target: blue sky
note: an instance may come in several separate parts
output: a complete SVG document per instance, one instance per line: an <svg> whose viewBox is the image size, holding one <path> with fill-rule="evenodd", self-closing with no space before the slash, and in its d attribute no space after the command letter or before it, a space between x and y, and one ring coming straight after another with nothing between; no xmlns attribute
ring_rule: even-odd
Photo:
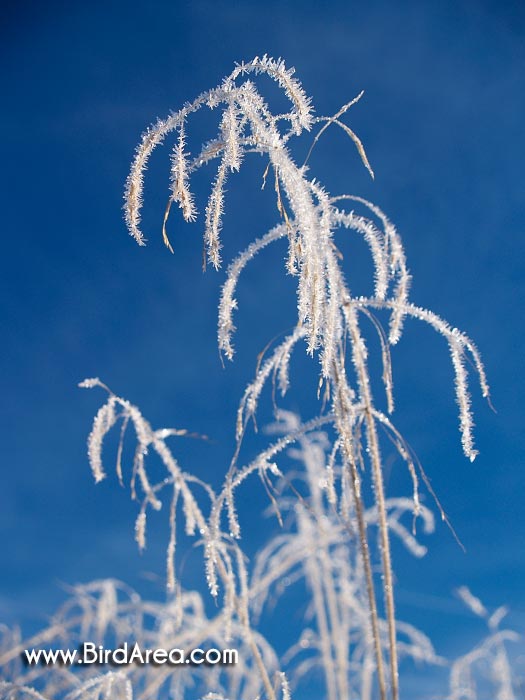
<svg viewBox="0 0 525 700"><path fill-rule="evenodd" d="M525 64L525 13L522 4L507 2L328 2L322 7L314 2L52 2L13 4L3 8L2 212L3 246L0 277L3 478L0 511L3 570L0 582L0 615L5 622L20 621L33 631L63 598L62 584L111 576L162 591L162 577L145 579L141 572L162 572L166 532L161 518L149 551L140 558L131 537L135 508L112 478L95 488L87 464L84 442L100 397L75 388L81 378L96 375L139 406L155 426L178 425L210 435L213 443L181 445L182 455L199 474L219 484L233 447L233 418L237 401L254 368L254 358L268 340L294 323L293 285L281 273L284 250L269 253L254 265L241 286L237 361L223 370L216 350L215 306L224 272L201 274L201 225L172 224L173 257L161 244L160 228L167 190L168 151L156 155L148 172L144 226L150 247L140 250L127 235L121 215L123 185L136 142L145 126L220 81L236 61L267 53L294 65L319 114L330 114L364 88L366 96L348 115L348 122L363 140L377 177L373 183L342 134L327 134L312 156L311 168L332 193L351 192L371 199L387 212L402 234L414 280L412 298L466 331L482 351L493 392L494 414L474 390L479 458L471 465L461 454L447 348L430 331L411 324L393 356L397 396L396 423L416 450L468 552L463 554L444 526L438 528L425 561L412 562L399 553L399 606L403 617L422 625L444 654L460 651L478 631L451 595L455 586L466 584L490 606L509 604L516 629L525 628L525 559L523 398L524 285L523 187ZM273 197L257 190L263 163L255 156L245 175L230 180L224 229L224 260L278 220ZM366 291L368 267L362 250L348 247L346 273L354 289ZM394 472L387 486L397 496L408 484ZM255 490L246 496L250 508L265 503ZM186 569L196 582L200 574L197 558ZM296 146L298 155L309 150L308 136ZM313 414L313 402L300 404L305 417ZM206 178L200 179L198 195L204 198Z"/></svg>

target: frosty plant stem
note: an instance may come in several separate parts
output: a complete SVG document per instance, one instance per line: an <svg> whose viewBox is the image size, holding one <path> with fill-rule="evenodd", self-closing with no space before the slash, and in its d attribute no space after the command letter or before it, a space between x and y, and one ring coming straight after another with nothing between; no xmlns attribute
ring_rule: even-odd
<svg viewBox="0 0 525 700"><path fill-rule="evenodd" d="M478 373L483 395L488 397L488 387L477 349L466 336L431 313L408 302L410 280L402 244L396 230L379 208L360 198L348 195L333 198L293 160L287 142L318 123L324 124L314 141L312 147L329 124L338 126L352 139L366 168L373 174L360 140L341 118L357 98L343 107L333 118L315 117L310 101L285 63L264 56L238 65L222 83L147 130L138 147L126 187L125 214L130 233L141 246L145 243L140 227L144 171L151 153L172 131L177 138L172 154L171 192L163 221L163 239L171 251L167 230L168 217L175 203L188 223L197 218L190 182L193 172L217 159L219 163L205 213L204 257L215 269L221 265L220 244L225 185L229 174L239 170L246 154L256 152L268 159L265 177L272 173L281 223L250 245L230 266L219 305L218 345L222 353L232 360L236 284L245 265L263 248L279 238L288 238L287 273L297 277L297 327L261 365L241 400L236 431L239 444L268 379L275 378L283 395L288 389L288 367L294 347L305 340L308 355L319 357L320 383L331 402L319 420L332 422L335 432L334 453L341 461L340 477L330 474L330 503L347 526L356 521L369 611L368 623L374 651L378 690L381 700L399 698L396 624L388 516L377 424L388 430L413 480L413 516L420 515L418 480L409 452L387 416L374 406L367 360L367 343L359 325L361 318L372 322L380 340L388 414L394 410L389 347L399 341L406 316L424 320L448 340L455 377L462 443L467 458L475 459L466 362L469 354ZM235 575L242 590L244 575L225 543L228 538L239 539L242 531L235 511L235 491L246 477L256 470L265 483L282 472L269 460L297 437L287 436L247 467L239 468L235 458L220 493L212 496L211 516L205 525L198 515L204 540L208 583L213 597L219 595L217 572L225 588L225 604L242 611L246 629L250 630L247 605L249 590L236 594ZM329 700L346 700L348 681L341 645L329 635L337 635L335 598L327 581L314 589ZM334 235L341 227L361 235L369 247L374 267L374 294L369 298L353 297L344 277ZM387 642L382 641L380 616L377 604L361 480L367 462L371 473L379 535ZM204 145L197 157L191 158L187 150L188 128L191 115L203 107L222 109L218 137ZM290 111L274 115L250 76L264 74L275 80L290 101ZM146 491L146 504L155 507L156 498L148 482L139 456L137 473ZM250 635L268 697L275 697L262 657ZM372 311L382 309L390 314L389 333L384 332ZM193 508L185 476L172 474L186 490L186 508ZM338 208L348 203L359 206L365 214ZM223 516L228 520L227 536L220 527ZM282 696L289 694L288 685L282 680ZM104 425L94 441L100 445ZM345 493L344 484L350 485L350 496ZM310 429L316 429L320 423L313 422Z"/></svg>

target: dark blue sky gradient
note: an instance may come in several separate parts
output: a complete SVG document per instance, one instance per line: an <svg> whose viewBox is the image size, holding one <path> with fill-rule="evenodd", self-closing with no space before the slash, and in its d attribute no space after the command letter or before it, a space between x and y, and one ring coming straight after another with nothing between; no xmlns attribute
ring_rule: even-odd
<svg viewBox="0 0 525 700"><path fill-rule="evenodd" d="M155 154L147 175L144 227L150 246L140 250L126 234L121 215L123 185L135 146L145 126L218 83L238 61L267 53L294 65L319 114L331 114L363 88L366 96L346 117L365 144L377 178L371 183L352 146L340 132L328 132L315 148L310 168L333 194L349 192L370 198L385 210L402 233L413 278L412 301L432 309L473 337L484 357L497 413L493 413L472 386L480 456L473 465L461 455L450 364L445 342L412 322L393 354L397 399L395 421L420 458L468 553L463 554L443 524L428 542L430 554L419 562L396 550L400 616L422 626L445 655L463 651L480 630L453 597L453 588L465 583L490 606L508 604L515 629L525 628L524 410L524 183L525 10L518 2L328 2L322 7L318 2L106 2L11 3L3 9L1 48L3 76L1 123L3 251L0 274L3 487L0 498L0 538L3 564L0 585L0 619L33 631L65 596L60 585L105 577L122 578L145 591L161 593L167 528L163 515L154 519L148 552L140 558L133 542L135 507L112 477L95 488L87 463L84 441L103 395L78 391L75 384L86 376L100 376L113 390L138 404L154 426L184 427L210 435L212 443L180 442L182 464L218 485L231 457L235 408L261 349L275 335L295 324L294 281L283 275L284 246L263 252L240 286L236 362L222 369L216 346L216 302L225 271L201 273L201 223L186 226L175 211L169 225L175 256L163 247L160 232L168 185L168 149ZM278 221L273 191L259 192L265 161L253 155L242 174L229 180L224 231L224 261ZM347 275L354 292L368 293L370 266L360 242L342 242ZM264 541L267 526L252 515L267 503L258 483L246 489L242 508L248 547ZM300 361L293 376L299 390L283 403L309 417L315 414L312 386L302 378L307 364ZM396 461L387 480L390 495L408 493L410 484ZM189 553L184 570L193 586L202 579L198 553ZM195 180L201 212L213 170ZM213 138L217 116L195 122L204 139ZM311 141L306 135L293 147L298 159L304 158ZM246 455L252 454L260 438L247 442Z"/></svg>

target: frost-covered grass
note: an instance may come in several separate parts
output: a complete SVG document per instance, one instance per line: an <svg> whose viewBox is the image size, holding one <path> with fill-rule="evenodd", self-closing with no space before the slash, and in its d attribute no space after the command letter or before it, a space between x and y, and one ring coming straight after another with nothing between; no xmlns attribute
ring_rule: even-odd
<svg viewBox="0 0 525 700"><path fill-rule="evenodd" d="M300 698L312 673L321 681L325 700L400 698L399 664L405 657L431 664L444 664L425 635L396 616L391 540L397 537L415 557L425 555L416 530L433 531L434 515L420 500L421 483L431 489L422 468L393 422L394 402L390 348L400 340L407 317L423 321L446 339L452 360L463 452L472 461L475 455L467 364L471 364L483 396L490 393L477 347L465 334L409 300L410 277L400 236L384 213L371 203L353 194L329 194L303 164L293 161L289 140L319 126L312 149L328 127L339 127L350 137L366 169L374 176L361 141L342 119L359 97L344 105L334 117L317 117L292 69L266 56L238 66L221 84L145 131L126 184L125 213L129 231L141 246L146 242L140 227L144 171L153 150L173 131L171 190L161 229L166 246L171 249L166 226L174 204L189 223L197 219L191 176L201 167L218 164L205 212L204 263L221 266L221 232L226 180L252 152L262 155L267 163L263 185L273 181L279 221L265 236L250 243L229 266L218 309L218 346L225 358L233 361L237 286L242 271L261 249L280 239L287 239L288 251L283 271L297 280L297 322L294 330L268 350L240 400L236 426L237 448L220 489L214 490L180 465L168 441L185 431L153 428L136 406L115 394L98 379L84 380L83 388L103 388L107 399L96 416L88 443L90 463L96 482L107 476L101 453L106 435L119 425L120 440L116 458L116 475L140 504L134 532L139 548L146 547L148 511L168 504L170 537L167 555L167 604L151 603L112 580L77 587L48 630L23 645L7 632L4 641L4 697L159 698L226 698L247 700ZM143 666L111 670L25 669L16 662L21 647L66 642L70 646L89 637L100 643L138 641L148 647L238 646L241 662L233 669L178 670ZM276 407L270 445L248 464L240 462L240 447L264 392L292 393L288 371L294 354L302 349L319 361L319 414L307 422ZM490 669L495 699L515 698L505 644L513 635L498 629L502 614L487 615L478 600L462 588L463 600L478 614L488 617L489 639L451 666L450 699L476 698L476 671ZM244 555L242 534L251 524L240 522L235 505L244 482L257 475L281 528L251 562ZM292 584L307 592L308 604L294 644L283 656L275 651L276 643L262 634L260 620L271 613L270 607ZM365 239L374 267L374 292L370 297L353 297L336 239L351 232ZM186 591L176 569L176 545L183 535L202 549L204 578L215 607L210 617L202 592ZM381 445L385 434L408 468L413 492L403 499L386 497ZM219 133L192 158L186 146L193 113L204 108L220 111ZM367 323L378 335L387 412L375 403L369 369ZM288 112L273 114L255 80L262 74L275 80L289 101ZM123 461L126 432L134 432L135 450L131 471ZM164 467L162 479L152 477L148 460L153 453ZM388 314L388 327L384 330L376 313ZM375 562L371 542L379 542L379 561Z"/></svg>

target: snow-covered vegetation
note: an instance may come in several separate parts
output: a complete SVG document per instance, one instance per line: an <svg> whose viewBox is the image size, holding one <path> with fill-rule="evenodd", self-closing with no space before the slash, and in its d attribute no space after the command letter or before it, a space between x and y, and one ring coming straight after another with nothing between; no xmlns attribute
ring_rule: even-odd
<svg viewBox="0 0 525 700"><path fill-rule="evenodd" d="M467 459L476 459L467 368L469 364L484 398L490 393L479 351L466 335L409 299L410 277L400 236L385 214L375 205L352 194L329 194L303 164L295 163L289 144L295 136L317 129L312 149L327 128L340 128L350 137L364 166L374 175L361 141L343 119L360 96L345 105L332 117L317 117L293 70L266 56L240 65L219 85L144 132L126 185L125 213L129 231L141 246L145 241L140 225L144 173L151 153L172 131L176 138L172 153L171 190L162 228L165 245L171 249L166 223L177 206L188 223L198 219L191 178L200 167L217 165L204 218L205 262L219 269L225 185L230 174L241 169L244 159L254 152L266 158L265 185L274 187L279 221L265 236L251 242L229 266L218 308L218 346L224 357L233 361L238 279L256 253L280 238L289 243L283 271L297 280L297 320L294 330L269 349L240 400L236 426L237 449L217 491L180 465L169 439L184 434L184 429L154 429L138 408L96 379L84 380L82 387L103 389L106 399L96 416L88 443L90 463L96 482L107 476L102 454L107 433L120 429L115 474L140 504L134 534L139 547L146 547L149 510L167 506L170 533L166 567L167 603L148 602L119 582L108 580L78 586L46 631L23 643L14 631L6 631L2 640L3 698L197 698L241 700L308 698L308 683L313 676L325 700L397 700L402 694L402 661L407 658L433 665L446 665L424 633L396 616L391 541L396 538L417 558L426 554L419 534L434 531L434 513L419 497L422 490L430 491L438 517L447 520L414 453L393 422L394 400L390 348L400 340L407 317L425 322L447 341L454 372L461 444ZM192 669L134 665L117 669L22 666L20 651L35 645L77 645L88 638L108 647L136 641L145 648L237 647L240 660L236 666ZM451 665L449 697L454 700L489 697L508 700L516 697L505 645L515 637L499 628L503 610L490 615L469 591L460 589L464 601L475 613L487 619L490 637ZM294 355L302 350L318 360L319 415L305 422L293 413L275 407L275 416L261 417L272 437L263 452L245 464L240 459L240 447L264 392L293 393L288 371ZM244 554L242 533L253 525L241 521L235 503L246 479L257 478L268 495L269 510L281 527L250 562ZM292 586L309 599L293 645L284 655L277 653L275 641L262 633L261 621ZM374 265L374 292L370 297L353 296L336 239L350 233L365 239ZM181 537L202 548L203 576L209 590L188 591L178 574L176 550ZM406 465L413 491L402 498L389 498L385 492L382 444L388 440ZM204 108L221 111L219 132L193 158L186 147L193 113ZM386 411L375 402L368 361L370 338L366 325L374 330L380 350ZM257 85L262 74L276 81L289 100L289 110L275 115ZM124 444L132 431L135 445L131 469L126 465ZM163 466L162 478L148 468L152 456Z"/></svg>

